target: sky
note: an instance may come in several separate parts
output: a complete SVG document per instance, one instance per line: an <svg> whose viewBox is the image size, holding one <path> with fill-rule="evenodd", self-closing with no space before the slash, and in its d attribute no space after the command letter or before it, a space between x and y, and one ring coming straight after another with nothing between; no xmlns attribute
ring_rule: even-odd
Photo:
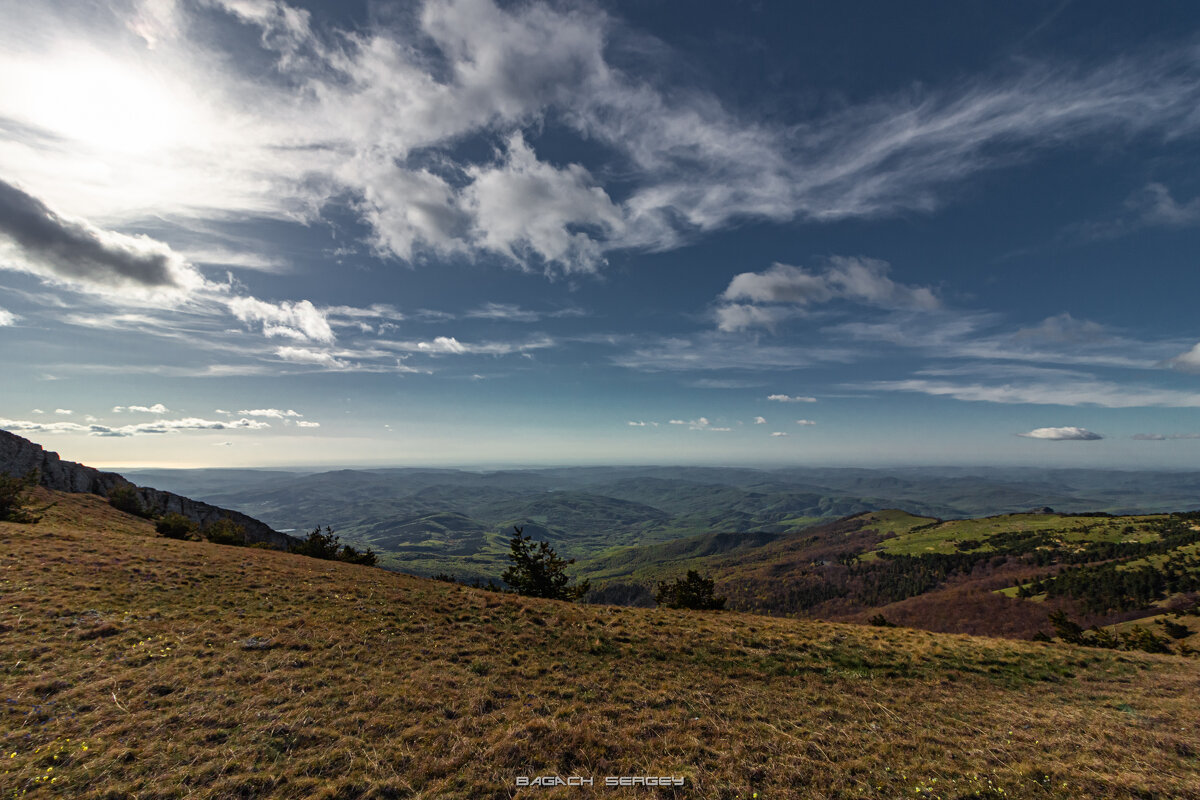
<svg viewBox="0 0 1200 800"><path fill-rule="evenodd" d="M0 3L0 425L77 461L103 466L686 464L824 465L987 464L1190 469L1200 464L1200 169L1200 7L1193 3L895 2L786 3L641 0L634 2L319 2L243 0Z"/></svg>

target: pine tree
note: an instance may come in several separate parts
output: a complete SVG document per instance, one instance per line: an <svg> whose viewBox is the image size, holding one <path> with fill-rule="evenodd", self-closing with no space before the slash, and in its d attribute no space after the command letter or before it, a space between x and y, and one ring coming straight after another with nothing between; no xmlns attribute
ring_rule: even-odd
<svg viewBox="0 0 1200 800"><path fill-rule="evenodd" d="M720 610L725 607L726 597L716 597L714 593L715 584L713 579L703 577L694 570L688 570L686 577L669 583L665 581L659 582L655 600L658 605L681 609L708 610Z"/></svg>
<svg viewBox="0 0 1200 800"><path fill-rule="evenodd" d="M533 542L532 538L523 534L523 528L514 526L514 534L510 543L511 551L509 557L513 564L503 573L502 578L516 593L526 596L571 601L579 599L591 588L588 580L573 586L566 572L566 566L574 563L574 559L563 560L551 547L548 542Z"/></svg>

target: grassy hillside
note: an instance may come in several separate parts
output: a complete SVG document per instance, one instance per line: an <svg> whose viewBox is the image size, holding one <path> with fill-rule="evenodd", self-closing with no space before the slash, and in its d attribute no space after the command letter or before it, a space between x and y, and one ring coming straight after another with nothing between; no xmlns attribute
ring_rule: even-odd
<svg viewBox="0 0 1200 800"><path fill-rule="evenodd" d="M697 797L708 798L1123 798L1200 796L1200 734L1193 704L1200 691L1200 660L744 615L578 606L500 595L403 575L276 552L154 538L146 522L125 517L89 496L68 495L37 525L0 524L0 649L4 704L0 709L1 783L5 797L140 798L316 797L325 798ZM686 778L684 789L516 789L517 776L669 775Z"/></svg>

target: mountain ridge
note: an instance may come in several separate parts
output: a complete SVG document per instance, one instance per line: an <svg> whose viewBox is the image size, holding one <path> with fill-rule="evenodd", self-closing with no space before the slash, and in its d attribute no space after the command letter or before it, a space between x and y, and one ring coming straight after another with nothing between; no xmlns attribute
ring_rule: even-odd
<svg viewBox="0 0 1200 800"><path fill-rule="evenodd" d="M241 512L213 505L170 492L136 485L118 473L102 471L79 463L62 459L57 452L47 450L40 445L10 432L0 429L0 473L18 476L34 474L38 485L49 489L71 493L83 493L109 497L117 488L128 487L134 491L143 508L155 515L179 513L204 527L224 518L242 527L249 543L261 542L284 548L297 542L296 538L275 530L259 520Z"/></svg>

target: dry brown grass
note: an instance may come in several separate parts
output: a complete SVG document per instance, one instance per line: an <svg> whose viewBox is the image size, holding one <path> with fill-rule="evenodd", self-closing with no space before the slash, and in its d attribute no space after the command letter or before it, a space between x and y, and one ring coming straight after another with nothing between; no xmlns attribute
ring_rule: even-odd
<svg viewBox="0 0 1200 800"><path fill-rule="evenodd" d="M0 676L3 797L162 798L184 797L459 798L547 797L879 798L1200 798L1199 660L744 615L581 606L519 598L288 554L149 537L146 523L70 495L38 526L0 524ZM685 789L516 789L516 776L686 775Z"/></svg>

